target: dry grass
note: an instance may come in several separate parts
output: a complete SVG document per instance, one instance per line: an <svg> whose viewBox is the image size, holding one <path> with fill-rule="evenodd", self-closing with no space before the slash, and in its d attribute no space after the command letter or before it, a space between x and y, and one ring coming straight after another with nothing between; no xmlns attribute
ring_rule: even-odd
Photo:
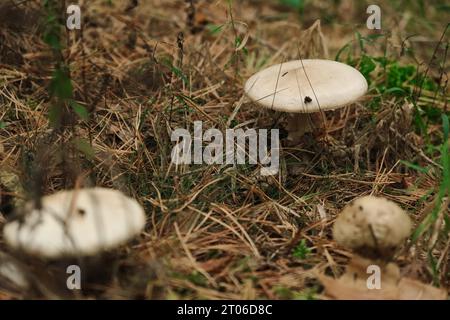
<svg viewBox="0 0 450 320"><path fill-rule="evenodd" d="M251 75L265 66L300 57L334 58L340 48L356 38L356 29L363 35L374 34L365 28L365 3L347 7L350 1L314 1L301 17L292 8L279 5L277 1L234 1L231 12L228 1L186 1L148 0L131 9L128 1L83 1L83 32L64 32L63 59L70 67L75 100L87 108L91 116L84 122L68 111L64 126L54 130L49 124L48 111L57 102L47 94L56 59L42 39L45 12L35 0L15 7L6 0L0 6L0 122L7 126L0 130L0 170L15 172L20 177L29 197L34 198L63 188L97 185L117 188L135 197L146 209L148 220L146 231L138 240L123 249L113 262L117 267L112 277L105 282L94 277L87 282L86 296L97 298L267 299L322 298L322 289L314 274L318 271L339 276L351 253L333 243L330 228L338 211L353 198L370 194L384 196L395 201L408 211L418 226L430 212L429 206L441 181L441 163L425 149L442 138L440 123L429 123L427 139L415 130L410 100L406 96L394 96L377 92L377 86L385 81L385 74L371 80L371 90L362 102L335 112L327 112L324 132L316 136L307 135L299 145L281 149L281 167L278 176L261 179L258 166L217 166L197 165L177 167L170 163L170 132L176 128L192 128L193 121L202 120L204 128L283 128L283 116L260 110L243 96L243 83ZM364 53L355 40L348 49L359 68L361 55L387 56L401 64L415 63L410 55L400 55L403 38L418 31L422 41L438 41L449 15L434 5L427 6L421 17L420 8L410 7L399 17L394 6L386 0L383 5L383 31L389 29L391 36L366 44ZM449 288L449 236L439 224L435 228L410 244L397 257L405 273L422 281ZM58 281L50 272L60 265L37 263L28 266L35 288L31 293L0 286L0 298L49 298L61 296ZM443 113L447 110L446 89L439 93L423 90L418 105L432 105ZM433 48L411 45L419 61L429 62ZM399 161L404 160L429 168L428 173L416 172ZM433 78L444 72L434 63L429 71ZM433 234L438 236L433 246L428 246ZM444 68L448 66L443 54L439 52ZM430 256L438 262L433 272ZM0 239L0 250L8 251ZM370 105L376 98L378 103L375 109ZM293 254L300 250L307 254Z"/></svg>

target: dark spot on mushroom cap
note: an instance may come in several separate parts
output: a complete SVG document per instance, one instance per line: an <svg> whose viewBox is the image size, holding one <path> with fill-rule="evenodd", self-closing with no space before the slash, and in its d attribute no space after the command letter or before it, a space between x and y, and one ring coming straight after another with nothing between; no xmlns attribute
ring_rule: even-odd
<svg viewBox="0 0 450 320"><path fill-rule="evenodd" d="M84 209L80 208L77 209L77 214L82 215L80 216L84 216L86 212Z"/></svg>
<svg viewBox="0 0 450 320"><path fill-rule="evenodd" d="M282 78L283 77L289 73L287 72L286 72L282 74Z"/></svg>
<svg viewBox="0 0 450 320"><path fill-rule="evenodd" d="M363 211L363 206L360 205L358 208L360 211Z"/></svg>
<svg viewBox="0 0 450 320"><path fill-rule="evenodd" d="M307 95L304 99L305 104L306 103L309 103L313 100L308 96Z"/></svg>

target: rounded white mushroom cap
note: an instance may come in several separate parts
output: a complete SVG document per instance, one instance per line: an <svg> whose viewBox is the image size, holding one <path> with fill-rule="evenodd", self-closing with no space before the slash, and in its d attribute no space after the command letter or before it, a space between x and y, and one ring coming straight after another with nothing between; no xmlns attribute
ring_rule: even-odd
<svg viewBox="0 0 450 320"><path fill-rule="evenodd" d="M388 256L394 253L396 248L400 246L408 237L411 233L412 223L408 215L395 203L384 198L369 196L365 196L355 200L345 207L336 220L333 227L333 235L336 242L343 246L354 250L363 255L371 255L375 254Z"/></svg>
<svg viewBox="0 0 450 320"><path fill-rule="evenodd" d="M287 62L269 67L255 74L246 82L244 90L250 99L265 107L278 111L297 113L311 113L339 108L354 102L366 93L368 86L367 81L359 71L350 66L336 61L316 59L305 59Z"/></svg>
<svg viewBox="0 0 450 320"><path fill-rule="evenodd" d="M143 209L136 200L128 197L116 190L101 188L91 188L68 191L62 191L42 198L42 210L35 209L30 202L25 207L25 216L21 219L14 220L4 226L4 239L10 247L21 250L29 254L45 258L56 258L66 256L86 256L93 255L102 251L112 249L129 240L140 233L144 227L146 218Z"/></svg>

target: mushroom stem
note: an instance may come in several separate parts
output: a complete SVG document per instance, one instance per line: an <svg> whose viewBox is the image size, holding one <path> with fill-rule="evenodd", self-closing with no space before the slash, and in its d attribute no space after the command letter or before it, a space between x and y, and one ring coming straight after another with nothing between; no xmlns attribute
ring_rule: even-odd
<svg viewBox="0 0 450 320"><path fill-rule="evenodd" d="M299 143L303 135L307 133L314 132L321 125L320 120L314 112L313 114L307 113L289 113L287 118L287 122L286 129L288 131L288 135L287 139L290 145L295 145Z"/></svg>

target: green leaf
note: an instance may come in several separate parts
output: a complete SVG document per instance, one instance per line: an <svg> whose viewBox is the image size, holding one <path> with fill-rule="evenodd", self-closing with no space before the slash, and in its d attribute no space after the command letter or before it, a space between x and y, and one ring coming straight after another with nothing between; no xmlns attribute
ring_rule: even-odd
<svg viewBox="0 0 450 320"><path fill-rule="evenodd" d="M382 37L384 37L387 35L383 34L370 34L365 37L365 38L370 41L372 41Z"/></svg>
<svg viewBox="0 0 450 320"><path fill-rule="evenodd" d="M242 40L238 35L235 39L235 48L239 48L240 47L242 43ZM243 53L246 55L248 55L248 51L245 47L245 45L242 49Z"/></svg>
<svg viewBox="0 0 450 320"><path fill-rule="evenodd" d="M439 273L437 267L437 262L435 258L433 256L431 252L433 251L429 249L428 254L428 260L432 271L433 279L434 284L436 285L440 282L438 280L439 278Z"/></svg>
<svg viewBox="0 0 450 320"><path fill-rule="evenodd" d="M162 63L171 69L172 73L182 80L185 85L188 85L189 83L189 82L185 74L179 68L175 67L169 59L165 58L163 58L162 61Z"/></svg>
<svg viewBox="0 0 450 320"><path fill-rule="evenodd" d="M0 122L0 129L2 129L6 128L7 124L5 122L1 121Z"/></svg>
<svg viewBox="0 0 450 320"><path fill-rule="evenodd" d="M76 148L84 154L87 158L92 159L93 159L95 155L95 151L87 140L80 138L76 138L73 142Z"/></svg>
<svg viewBox="0 0 450 320"><path fill-rule="evenodd" d="M370 73L375 70L376 66L376 65L372 59L366 55L363 55L361 59L360 66L360 72L364 75L366 79L370 79Z"/></svg>
<svg viewBox="0 0 450 320"><path fill-rule="evenodd" d="M442 194L443 198L449 192L450 188L450 159L448 142L449 136L449 126L450 128L448 116L446 114L442 114L442 122L444 137L443 142L441 148L441 162L443 169Z"/></svg>
<svg viewBox="0 0 450 320"><path fill-rule="evenodd" d="M430 168L424 168L418 165L404 160L400 160L400 162L408 167L417 171L425 174L428 173L429 169Z"/></svg>
<svg viewBox="0 0 450 320"><path fill-rule="evenodd" d="M426 122L424 120L422 116L423 112L421 108L419 107L413 102L414 104L414 123L416 128L420 130L420 133L424 136L426 141L428 142L429 138L428 137L428 126Z"/></svg>
<svg viewBox="0 0 450 320"><path fill-rule="evenodd" d="M55 50L60 50L61 48L60 40L59 35L53 32L48 32L44 34L43 39L45 43Z"/></svg>
<svg viewBox="0 0 450 320"><path fill-rule="evenodd" d="M390 94L391 93L397 93L404 94L407 92L403 89L398 87L393 87L391 88L390 88L384 91L384 93Z"/></svg>
<svg viewBox="0 0 450 320"><path fill-rule="evenodd" d="M356 37L360 47L361 52L364 52L364 37L359 33L361 32L356 31L355 34L356 32Z"/></svg>
<svg viewBox="0 0 450 320"><path fill-rule="evenodd" d="M89 118L89 113L86 108L82 105L72 100L70 100L69 104L77 115L83 120L88 120Z"/></svg>
<svg viewBox="0 0 450 320"><path fill-rule="evenodd" d="M57 127L60 123L61 121L62 111L60 107L56 105L52 105L49 110L48 116L50 123L51 126L53 127Z"/></svg>
<svg viewBox="0 0 450 320"><path fill-rule="evenodd" d="M442 114L442 120L444 136L444 142L447 142L449 137L449 120L447 115L446 114Z"/></svg>
<svg viewBox="0 0 450 320"><path fill-rule="evenodd" d="M209 29L210 34L215 35L221 32L221 31L224 26L225 25L220 25L208 24L207 27L208 31Z"/></svg>
<svg viewBox="0 0 450 320"><path fill-rule="evenodd" d="M292 7L300 11L303 10L305 3L305 1L303 0L279 0L280 3L284 5Z"/></svg>
<svg viewBox="0 0 450 320"><path fill-rule="evenodd" d="M347 43L347 44L343 46L343 47L339 49L335 57L335 61L340 61L340 57L341 55L345 50L350 51L351 47L350 48L350 43Z"/></svg>
<svg viewBox="0 0 450 320"><path fill-rule="evenodd" d="M302 239L296 247L294 248L293 255L295 258L303 260L310 254L311 250L307 245L305 239Z"/></svg>
<svg viewBox="0 0 450 320"><path fill-rule="evenodd" d="M423 233L428 228L430 224L430 220L429 217L431 216L427 216L425 220L417 227L413 233L412 238L412 242L415 243Z"/></svg>
<svg viewBox="0 0 450 320"><path fill-rule="evenodd" d="M57 68L53 73L52 79L50 85L50 92L52 96L56 96L62 99L70 99L73 94L73 87L70 79L68 73L68 71L63 68Z"/></svg>

